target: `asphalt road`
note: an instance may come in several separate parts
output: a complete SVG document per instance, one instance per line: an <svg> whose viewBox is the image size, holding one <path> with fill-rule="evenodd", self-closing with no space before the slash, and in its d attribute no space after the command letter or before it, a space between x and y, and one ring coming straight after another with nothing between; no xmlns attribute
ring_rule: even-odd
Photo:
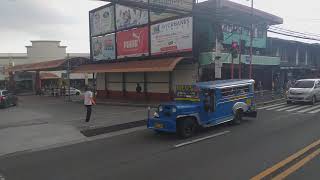
<svg viewBox="0 0 320 180"><path fill-rule="evenodd" d="M140 180L144 179L153 180L201 180L208 179L229 180L249 179L255 177L264 177L270 179L292 169L296 163L303 166L285 176L289 179L319 179L320 175L319 167L320 163L318 154L304 164L303 162L319 148L320 143L316 144L304 154L272 171L267 168L274 167L278 163L295 154L299 151L320 139L320 122L319 113L297 113L297 111L287 111L286 105L269 110L264 109L260 110L258 119L244 121L240 126L223 125L200 132L193 139L179 140L174 135L166 134L156 134L148 130L143 130L124 135L42 151L17 155L8 157L0 157L0 174L7 180L20 180L24 179L33 180L74 180L118 180L127 179ZM189 145L179 146L188 141L206 137L210 138ZM258 176L266 170L268 171L266 176ZM283 108L283 111L276 111Z"/></svg>

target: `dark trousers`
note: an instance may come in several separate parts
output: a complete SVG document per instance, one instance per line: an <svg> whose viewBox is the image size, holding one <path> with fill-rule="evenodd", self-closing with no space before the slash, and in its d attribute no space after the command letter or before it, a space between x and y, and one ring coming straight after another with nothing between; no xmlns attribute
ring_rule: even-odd
<svg viewBox="0 0 320 180"><path fill-rule="evenodd" d="M90 120L92 109L92 105L86 105L87 112L86 117L86 122L89 122Z"/></svg>

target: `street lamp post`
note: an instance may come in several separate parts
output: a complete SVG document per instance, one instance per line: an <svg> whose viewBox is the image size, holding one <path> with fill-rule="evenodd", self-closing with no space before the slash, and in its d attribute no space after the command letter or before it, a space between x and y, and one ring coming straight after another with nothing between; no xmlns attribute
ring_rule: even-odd
<svg viewBox="0 0 320 180"><path fill-rule="evenodd" d="M250 59L249 74L249 79L252 79L252 68L253 52L253 34L254 32L253 27L253 23L251 23L251 27L250 38ZM251 20L253 20L254 7L253 6L253 0L251 0Z"/></svg>

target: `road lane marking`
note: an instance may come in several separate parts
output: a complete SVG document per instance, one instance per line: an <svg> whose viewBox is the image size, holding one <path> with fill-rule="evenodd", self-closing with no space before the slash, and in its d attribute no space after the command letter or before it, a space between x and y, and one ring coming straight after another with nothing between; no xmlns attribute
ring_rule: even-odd
<svg viewBox="0 0 320 180"><path fill-rule="evenodd" d="M274 165L275 166L270 167L257 175L251 178L250 180L260 180L264 178L282 167L291 162L305 153L311 149L319 145L320 145L320 139L319 139L306 147L300 150L294 154L283 160Z"/></svg>
<svg viewBox="0 0 320 180"><path fill-rule="evenodd" d="M197 143L201 141L202 141L216 137L227 134L228 133L230 133L230 131L225 131L223 132L217 133L212 135L196 139L182 143L174 145L174 146L172 147L177 148L193 144L193 143Z"/></svg>
<svg viewBox="0 0 320 180"><path fill-rule="evenodd" d="M320 105L315 105L317 106L313 106L309 108L303 110L297 111L300 113L304 113L308 111L314 110L315 109L320 108Z"/></svg>
<svg viewBox="0 0 320 180"><path fill-rule="evenodd" d="M286 170L280 174L273 178L273 180L280 180L284 179L299 169L311 160L320 154L320 148L318 149L301 160Z"/></svg>
<svg viewBox="0 0 320 180"><path fill-rule="evenodd" d="M267 110L273 110L278 108L282 108L286 106L287 105L281 105L279 106L278 106L266 109Z"/></svg>
<svg viewBox="0 0 320 180"><path fill-rule="evenodd" d="M269 108L280 105L285 104L287 103L277 103L279 104L268 105L270 106L265 106L257 108L259 110Z"/></svg>
<svg viewBox="0 0 320 180"><path fill-rule="evenodd" d="M290 112L302 109L306 107L311 107L309 106L301 106L299 107L287 110L285 111Z"/></svg>
<svg viewBox="0 0 320 180"><path fill-rule="evenodd" d="M5 180L4 176L0 174L0 180Z"/></svg>
<svg viewBox="0 0 320 180"><path fill-rule="evenodd" d="M293 106L289 106L282 108L276 110L276 111L280 111L287 110L288 109L297 107L299 105L295 105Z"/></svg>
<svg viewBox="0 0 320 180"><path fill-rule="evenodd" d="M313 113L311 114L316 113L320 112L320 107L319 109L311 111L312 112L307 112L309 113Z"/></svg>

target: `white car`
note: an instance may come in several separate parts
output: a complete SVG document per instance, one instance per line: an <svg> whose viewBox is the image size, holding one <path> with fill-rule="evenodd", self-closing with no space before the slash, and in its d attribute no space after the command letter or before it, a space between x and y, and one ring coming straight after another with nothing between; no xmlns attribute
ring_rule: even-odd
<svg viewBox="0 0 320 180"><path fill-rule="evenodd" d="M287 95L287 104L291 104L293 102L311 102L309 103L314 104L316 103L316 101L320 100L320 79L301 79L296 82L293 87L288 90Z"/></svg>
<svg viewBox="0 0 320 180"><path fill-rule="evenodd" d="M70 88L70 94L71 96L74 95L78 96L81 95L81 91L75 88L71 87ZM65 95L68 96L69 96L69 89L67 86Z"/></svg>

